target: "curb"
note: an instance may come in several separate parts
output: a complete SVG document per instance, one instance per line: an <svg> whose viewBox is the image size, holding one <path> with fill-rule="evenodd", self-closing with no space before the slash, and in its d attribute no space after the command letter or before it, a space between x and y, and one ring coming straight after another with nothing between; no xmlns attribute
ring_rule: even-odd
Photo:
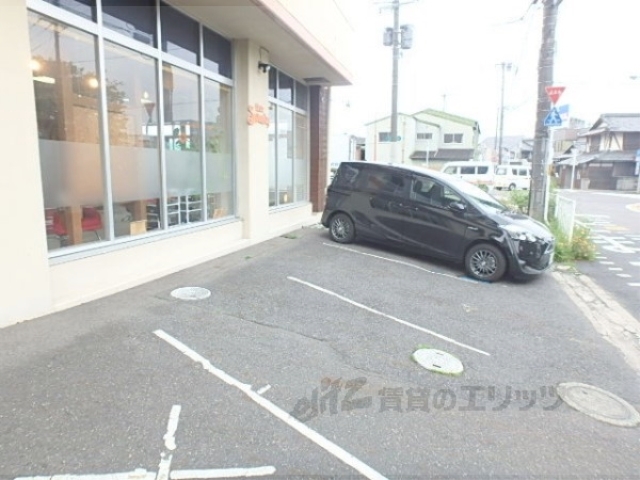
<svg viewBox="0 0 640 480"><path fill-rule="evenodd" d="M610 294L598 286L587 275L555 271L551 274L565 292L593 325L597 332L624 354L625 361L640 374L640 321L633 316L628 311L612 298Z"/></svg>

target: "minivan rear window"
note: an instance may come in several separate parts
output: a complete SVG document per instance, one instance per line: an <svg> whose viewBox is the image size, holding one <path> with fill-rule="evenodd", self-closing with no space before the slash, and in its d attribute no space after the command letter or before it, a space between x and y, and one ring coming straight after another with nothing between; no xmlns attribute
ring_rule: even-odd
<svg viewBox="0 0 640 480"><path fill-rule="evenodd" d="M353 165L341 164L338 169L335 177L333 183L335 186L345 188L353 188L361 173L362 167Z"/></svg>

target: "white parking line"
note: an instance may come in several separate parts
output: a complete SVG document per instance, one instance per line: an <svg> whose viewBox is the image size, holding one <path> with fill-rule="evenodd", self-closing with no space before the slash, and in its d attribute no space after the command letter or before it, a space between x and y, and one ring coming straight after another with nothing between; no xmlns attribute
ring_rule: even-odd
<svg viewBox="0 0 640 480"><path fill-rule="evenodd" d="M640 262L632 262L634 261L630 262L629 261L630 265L640 267Z"/></svg>
<svg viewBox="0 0 640 480"><path fill-rule="evenodd" d="M433 271L408 262L403 261L381 256L359 251L351 248L327 243L323 243L324 246L330 247L358 254L406 266L420 270L429 273L467 282L481 285L484 283L475 280L463 277L459 277L454 275Z"/></svg>
<svg viewBox="0 0 640 480"><path fill-rule="evenodd" d="M457 341L428 329L400 319L354 301L334 292L296 278L294 277L286 277L290 280L314 289L321 292L332 296L352 305L367 311L391 320L419 331L423 332L441 339L445 341L487 356L491 354Z"/></svg>
<svg viewBox="0 0 640 480"><path fill-rule="evenodd" d="M636 287L640 287L640 283L628 283L628 286Z"/></svg>
<svg viewBox="0 0 640 480"><path fill-rule="evenodd" d="M171 480L197 480L212 479L227 478L252 477L272 475L277 470L271 466L265 466L267 467L243 468L213 469L211 470L189 470L173 471L170 476Z"/></svg>
<svg viewBox="0 0 640 480"><path fill-rule="evenodd" d="M614 265L614 262L610 261L600 261L599 263L603 265Z"/></svg>
<svg viewBox="0 0 640 480"><path fill-rule="evenodd" d="M171 410L167 428L167 432L163 438L165 443L165 447L169 450L176 450L175 433L176 433L179 420L179 416L181 411L181 405L174 405Z"/></svg>
<svg viewBox="0 0 640 480"><path fill-rule="evenodd" d="M618 277L623 278L630 278L633 276L629 274L625 274L623 273L621 274L617 274Z"/></svg>
<svg viewBox="0 0 640 480"><path fill-rule="evenodd" d="M624 268L616 267L611 267L610 266L609 271L622 271L623 269Z"/></svg>
<svg viewBox="0 0 640 480"><path fill-rule="evenodd" d="M195 362L199 364L208 372L229 385L238 389L260 406L322 448L369 479L386 480L388 479L348 452L318 433L251 389L250 385L243 383L212 365L208 360L162 330L156 330L154 334Z"/></svg>

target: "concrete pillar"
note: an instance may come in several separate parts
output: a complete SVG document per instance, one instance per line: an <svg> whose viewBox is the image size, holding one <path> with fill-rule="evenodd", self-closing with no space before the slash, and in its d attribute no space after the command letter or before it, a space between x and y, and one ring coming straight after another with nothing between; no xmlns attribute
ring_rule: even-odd
<svg viewBox="0 0 640 480"><path fill-rule="evenodd" d="M0 327L38 316L48 312L51 307L50 279L46 239L33 83L30 68L30 46L28 30L27 8L25 0L3 0L0 6L0 29L6 41L0 42L0 65L4 66L0 79L0 103L3 113L0 117L0 144L2 148L0 160Z"/></svg>
<svg viewBox="0 0 640 480"><path fill-rule="evenodd" d="M264 117L269 117L268 86L268 74L258 68L259 61L268 62L265 51L260 52L260 46L249 40L236 40L234 44L235 65L236 115L235 133L237 149L237 188L238 214L244 223L243 234L245 238L258 239L267 235L269 227L268 217L269 213L269 171L268 126L263 123Z"/></svg>
<svg viewBox="0 0 640 480"><path fill-rule="evenodd" d="M314 212L321 212L324 208L327 183L329 159L328 158L328 142L330 94L330 88L322 86L310 86L310 199L312 203Z"/></svg>

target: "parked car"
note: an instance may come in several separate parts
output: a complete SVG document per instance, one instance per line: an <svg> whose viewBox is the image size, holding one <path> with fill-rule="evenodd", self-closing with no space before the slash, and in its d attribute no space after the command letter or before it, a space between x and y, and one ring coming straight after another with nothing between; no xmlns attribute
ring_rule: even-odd
<svg viewBox="0 0 640 480"><path fill-rule="evenodd" d="M329 230L332 240L339 243L349 243L359 238L382 242L453 261L463 263L468 275L476 279L491 282L499 280L507 272L516 277L539 274L549 269L553 261L555 239L547 227L527 216L511 211L486 192L464 181L442 173L415 167L358 162L342 162L330 186L321 222Z"/></svg>
<svg viewBox="0 0 640 480"><path fill-rule="evenodd" d="M441 170L442 172L456 177L466 181L486 190L492 189L494 185L494 175L495 165L490 162L462 161L456 162L449 162L444 165Z"/></svg>
<svg viewBox="0 0 640 480"><path fill-rule="evenodd" d="M500 190L504 189L511 190L521 189L522 190L527 190L530 188L531 172L531 167L524 165L501 165L496 168L494 178L494 185L495 189Z"/></svg>

